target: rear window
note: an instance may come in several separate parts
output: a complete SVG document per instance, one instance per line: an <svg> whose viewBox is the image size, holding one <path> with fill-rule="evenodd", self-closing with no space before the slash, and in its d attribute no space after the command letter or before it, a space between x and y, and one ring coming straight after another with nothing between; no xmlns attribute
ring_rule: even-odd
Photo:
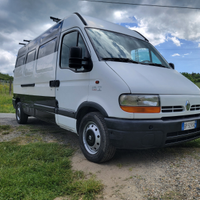
<svg viewBox="0 0 200 200"><path fill-rule="evenodd" d="M18 67L24 64L24 60L25 56L22 56L17 59L16 67Z"/></svg>

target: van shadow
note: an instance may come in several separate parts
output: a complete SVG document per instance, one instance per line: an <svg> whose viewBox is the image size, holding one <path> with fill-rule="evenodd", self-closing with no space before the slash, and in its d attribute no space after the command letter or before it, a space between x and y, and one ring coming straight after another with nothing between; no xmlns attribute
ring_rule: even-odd
<svg viewBox="0 0 200 200"><path fill-rule="evenodd" d="M112 165L116 165L120 163L123 165L136 164L148 164L160 162L171 162L172 160L176 160L179 158L183 158L183 157L186 152L189 153L192 151L191 148L184 148L180 146L174 146L170 147L155 149L135 150L131 150L117 149L114 158L109 161L105 163L105 165L107 164ZM45 134L41 134L44 141L56 141L62 144L68 145L72 147L77 150L79 154L83 154L82 153L79 147L79 140L77 135L76 134L61 128L55 124L48 123L37 119L33 117L31 117L28 121L28 125L33 128L36 128L42 132L43 130ZM85 159L83 155L81 155L82 159Z"/></svg>

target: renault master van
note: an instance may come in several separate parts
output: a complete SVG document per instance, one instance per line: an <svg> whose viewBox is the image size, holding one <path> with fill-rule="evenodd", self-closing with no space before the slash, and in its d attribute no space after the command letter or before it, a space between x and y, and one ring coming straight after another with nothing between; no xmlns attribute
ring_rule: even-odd
<svg viewBox="0 0 200 200"><path fill-rule="evenodd" d="M52 122L65 129L78 134L82 152L89 161L99 163L107 161L113 157L116 149L144 149L164 147L195 139L200 137L200 89L194 84L174 69L174 65L168 63L154 47L150 44L148 40L139 33L109 22L75 13L62 20L57 19L57 23L38 37L28 43L19 50L14 71L14 88L13 105L16 110L16 119L19 124L27 123L28 117L32 116L48 122Z"/></svg>

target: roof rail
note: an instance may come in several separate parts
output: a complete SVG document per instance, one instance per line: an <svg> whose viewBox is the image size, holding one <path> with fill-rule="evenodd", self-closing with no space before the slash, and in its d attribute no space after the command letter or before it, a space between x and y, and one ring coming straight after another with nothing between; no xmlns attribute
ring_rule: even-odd
<svg viewBox="0 0 200 200"><path fill-rule="evenodd" d="M147 41L149 42L150 41L139 32L135 30L134 31L136 32L140 35Z"/></svg>
<svg viewBox="0 0 200 200"><path fill-rule="evenodd" d="M61 21L61 19L50 16L50 20L51 18L54 22L59 23L57 22Z"/></svg>
<svg viewBox="0 0 200 200"><path fill-rule="evenodd" d="M19 43L19 45L24 45L25 46L27 44L23 43Z"/></svg>
<svg viewBox="0 0 200 200"><path fill-rule="evenodd" d="M32 40L22 40L25 42L30 42Z"/></svg>
<svg viewBox="0 0 200 200"><path fill-rule="evenodd" d="M84 19L78 12L74 12L74 14L76 14L80 19L82 21L84 25L87 25L86 21Z"/></svg>

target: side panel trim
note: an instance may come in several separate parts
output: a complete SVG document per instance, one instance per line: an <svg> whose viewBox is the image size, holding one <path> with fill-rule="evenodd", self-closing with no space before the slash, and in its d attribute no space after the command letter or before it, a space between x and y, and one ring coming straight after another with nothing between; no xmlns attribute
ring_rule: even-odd
<svg viewBox="0 0 200 200"><path fill-rule="evenodd" d="M39 110L43 110L48 112L55 113L55 107L49 106L38 104L35 103L34 105L34 109L35 108Z"/></svg>
<svg viewBox="0 0 200 200"><path fill-rule="evenodd" d="M56 110L56 114L62 115L67 117L74 118L75 118L75 111L66 109L61 109L57 108Z"/></svg>
<svg viewBox="0 0 200 200"><path fill-rule="evenodd" d="M35 87L35 83L30 83L32 84L21 84L21 87Z"/></svg>

